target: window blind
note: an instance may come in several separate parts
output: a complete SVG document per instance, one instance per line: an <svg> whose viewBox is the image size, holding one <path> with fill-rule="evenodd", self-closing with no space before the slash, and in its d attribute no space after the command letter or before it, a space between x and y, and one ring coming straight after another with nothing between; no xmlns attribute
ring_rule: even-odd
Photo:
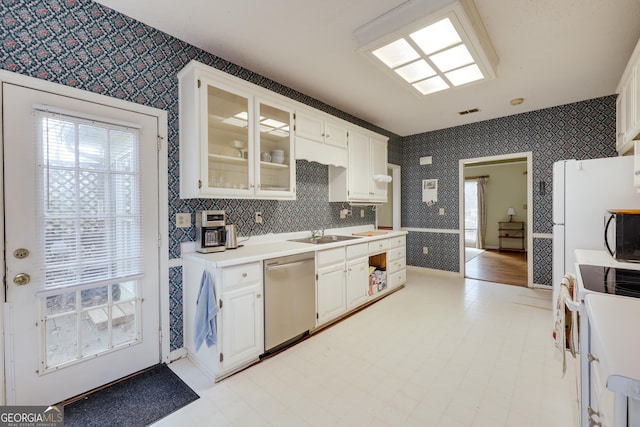
<svg viewBox="0 0 640 427"><path fill-rule="evenodd" d="M45 288L57 288L95 283L114 284L131 279L143 273L142 226L138 148L139 138L138 129L107 121L83 118L82 114L69 115L35 108L34 112L38 138L38 154L37 175L38 189L37 211L41 256L41 267Z"/></svg>

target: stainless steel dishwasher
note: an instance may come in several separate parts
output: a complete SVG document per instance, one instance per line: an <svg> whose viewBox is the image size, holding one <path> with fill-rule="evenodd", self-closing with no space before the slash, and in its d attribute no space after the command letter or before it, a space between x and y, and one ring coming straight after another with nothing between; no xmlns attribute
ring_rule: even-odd
<svg viewBox="0 0 640 427"><path fill-rule="evenodd" d="M314 252L264 260L265 290L264 294L265 314L265 352L272 353L279 350L307 335L309 331L315 327L316 308L315 289L315 257Z"/></svg>

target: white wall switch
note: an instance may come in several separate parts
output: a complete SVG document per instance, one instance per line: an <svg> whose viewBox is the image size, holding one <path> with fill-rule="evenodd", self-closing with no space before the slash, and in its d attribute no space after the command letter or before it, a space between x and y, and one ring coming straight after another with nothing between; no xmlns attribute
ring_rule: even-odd
<svg viewBox="0 0 640 427"><path fill-rule="evenodd" d="M175 224L177 228L187 228L191 226L191 214L189 213L177 213L175 217Z"/></svg>
<svg viewBox="0 0 640 427"><path fill-rule="evenodd" d="M262 224L263 222L262 212L255 212L255 222L259 224Z"/></svg>
<svg viewBox="0 0 640 427"><path fill-rule="evenodd" d="M428 247L423 247L423 254L428 254Z"/></svg>
<svg viewBox="0 0 640 427"><path fill-rule="evenodd" d="M444 208L440 208L439 211L439 215L445 215L445 211Z"/></svg>
<svg viewBox="0 0 640 427"><path fill-rule="evenodd" d="M341 219L345 219L346 217L346 215L345 210L340 210L340 217Z"/></svg>
<svg viewBox="0 0 640 427"><path fill-rule="evenodd" d="M365 211L366 210L362 209L360 211L360 217L363 218L365 217Z"/></svg>

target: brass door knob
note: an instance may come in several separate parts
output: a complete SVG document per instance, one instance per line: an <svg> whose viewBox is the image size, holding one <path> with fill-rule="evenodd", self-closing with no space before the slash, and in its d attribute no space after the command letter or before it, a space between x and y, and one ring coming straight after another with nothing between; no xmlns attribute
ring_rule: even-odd
<svg viewBox="0 0 640 427"><path fill-rule="evenodd" d="M17 285L20 286L28 284L30 281L30 275L26 273L19 273L13 278L13 282Z"/></svg>

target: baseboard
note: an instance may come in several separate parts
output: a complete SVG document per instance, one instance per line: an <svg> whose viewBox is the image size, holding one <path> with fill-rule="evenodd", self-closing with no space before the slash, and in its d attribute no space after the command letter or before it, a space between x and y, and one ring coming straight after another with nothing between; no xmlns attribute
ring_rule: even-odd
<svg viewBox="0 0 640 427"><path fill-rule="evenodd" d="M169 361L170 363L183 358L187 356L187 351L185 348L181 348L170 352L169 357Z"/></svg>
<svg viewBox="0 0 640 427"><path fill-rule="evenodd" d="M406 269L410 271L414 271L419 272L439 275L453 277L460 277L460 273L459 272L455 272L443 270L427 268L423 267L413 266L407 266Z"/></svg>

